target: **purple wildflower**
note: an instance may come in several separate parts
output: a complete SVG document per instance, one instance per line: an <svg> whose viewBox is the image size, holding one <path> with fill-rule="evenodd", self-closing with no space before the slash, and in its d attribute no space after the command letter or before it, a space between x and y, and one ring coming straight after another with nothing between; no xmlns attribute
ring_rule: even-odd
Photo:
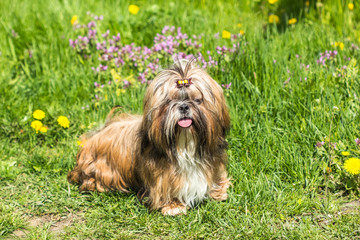
<svg viewBox="0 0 360 240"><path fill-rule="evenodd" d="M12 28L11 33L14 38L17 38L18 37L18 33L16 31L15 33L15 29L14 31Z"/></svg>
<svg viewBox="0 0 360 240"><path fill-rule="evenodd" d="M91 39L95 40L96 38L96 31L97 33L96 29L89 29L88 34L89 39Z"/></svg>
<svg viewBox="0 0 360 240"><path fill-rule="evenodd" d="M336 148L337 143L331 143L331 145L335 150Z"/></svg>
<svg viewBox="0 0 360 240"><path fill-rule="evenodd" d="M73 41L72 39L69 39L69 43L72 48L75 48L78 43L78 40Z"/></svg>
<svg viewBox="0 0 360 240"><path fill-rule="evenodd" d="M138 78L141 82L142 83L146 83L147 79L146 81L145 73L140 73Z"/></svg>
<svg viewBox="0 0 360 240"><path fill-rule="evenodd" d="M359 47L356 45L352 43L351 48L350 49L354 51L355 50L359 50Z"/></svg>
<svg viewBox="0 0 360 240"><path fill-rule="evenodd" d="M321 58L317 59L317 63L322 65L325 66L326 60L330 60L334 58L335 58L335 56L339 53L336 50L332 51L330 51L326 50L325 52L320 54L320 57Z"/></svg>
<svg viewBox="0 0 360 240"><path fill-rule="evenodd" d="M130 84L129 81L125 80L123 82L123 87L124 89L128 88Z"/></svg>
<svg viewBox="0 0 360 240"><path fill-rule="evenodd" d="M108 30L103 34L102 35L103 38L107 38L109 36L110 30Z"/></svg>
<svg viewBox="0 0 360 240"><path fill-rule="evenodd" d="M290 82L291 78L290 76L286 81L285 80L283 84L286 85Z"/></svg>
<svg viewBox="0 0 360 240"><path fill-rule="evenodd" d="M319 142L317 142L315 146L318 148L324 145L326 143L323 141Z"/></svg>
<svg viewBox="0 0 360 240"><path fill-rule="evenodd" d="M103 20L103 16L101 15L99 16L94 16L94 20L98 21Z"/></svg>
<svg viewBox="0 0 360 240"><path fill-rule="evenodd" d="M116 33L118 34L116 36L112 36L113 39L117 42L119 42L121 40L120 33Z"/></svg>
<svg viewBox="0 0 360 240"><path fill-rule="evenodd" d="M229 49L225 46L222 47L218 46L216 48L218 54L222 55L226 53L228 50Z"/></svg>
<svg viewBox="0 0 360 240"><path fill-rule="evenodd" d="M231 82L228 84L222 84L222 87L226 89L229 89L231 87L232 83Z"/></svg>
<svg viewBox="0 0 360 240"><path fill-rule="evenodd" d="M165 26L162 31L162 34L166 34L167 32L170 28L169 26Z"/></svg>
<svg viewBox="0 0 360 240"><path fill-rule="evenodd" d="M87 26L89 29L97 27L96 26L96 22L92 21L90 22L89 22Z"/></svg>
<svg viewBox="0 0 360 240"><path fill-rule="evenodd" d="M33 57L33 53L32 50L28 49L30 50L28 50L29 58L32 58Z"/></svg>
<svg viewBox="0 0 360 240"><path fill-rule="evenodd" d="M187 34L182 34L181 31L181 27L178 27L177 32L176 40L177 38L177 40L186 39L188 38Z"/></svg>
<svg viewBox="0 0 360 240"><path fill-rule="evenodd" d="M110 34L108 29L102 36L102 42L97 38L98 34L96 21L101 20L103 16L94 16L94 20L85 25L85 36L80 36L75 40L69 39L69 45L85 58L90 55L99 56L100 64L96 67L91 68L95 74L101 71L107 71L112 66L119 68L124 65L130 66L134 69L139 81L143 83L150 83L148 79L152 79L159 71L160 67L160 63L159 58L166 62L174 56L178 59L191 59L195 58L199 66L203 68L213 67L218 65L218 61L219 55L231 54L240 48L240 42L233 43L232 47L224 46L218 46L212 56L209 50L206 55L202 55L202 44L198 41L203 37L194 35L190 39L186 33L182 33L180 27L176 28L173 26L165 26L160 33L156 34L154 38L154 43L152 47L143 47L137 46L133 43L126 45L121 43L120 33L109 38ZM222 86L228 90L232 83ZM231 36L234 40L240 37L237 35ZM94 83L95 87L102 87L99 83ZM131 84L124 81L124 87ZM225 71L223 67L219 66L222 71ZM96 50L91 47L95 46Z"/></svg>
<svg viewBox="0 0 360 240"><path fill-rule="evenodd" d="M106 71L108 67L108 66L100 64L99 65L99 69L102 71Z"/></svg>

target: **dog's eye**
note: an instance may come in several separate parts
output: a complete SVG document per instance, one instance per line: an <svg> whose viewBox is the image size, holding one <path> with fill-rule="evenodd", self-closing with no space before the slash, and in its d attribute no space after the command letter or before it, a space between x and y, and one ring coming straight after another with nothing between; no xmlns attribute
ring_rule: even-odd
<svg viewBox="0 0 360 240"><path fill-rule="evenodd" d="M203 100L201 99L196 99L194 100L197 104L201 104Z"/></svg>

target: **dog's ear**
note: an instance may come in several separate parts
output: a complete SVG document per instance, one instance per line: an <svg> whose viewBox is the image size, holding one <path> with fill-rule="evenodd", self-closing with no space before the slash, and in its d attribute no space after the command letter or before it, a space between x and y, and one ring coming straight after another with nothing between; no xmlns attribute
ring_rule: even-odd
<svg viewBox="0 0 360 240"><path fill-rule="evenodd" d="M219 119L220 118L223 130L223 136L224 136L229 132L230 128L230 117L228 108L226 104L225 97L224 99L223 91L220 86L219 86L221 93L219 97L218 103L219 107L220 113Z"/></svg>
<svg viewBox="0 0 360 240"><path fill-rule="evenodd" d="M214 108L217 109L219 121L219 123L222 129L223 136L225 137L225 136L228 132L230 128L230 117L228 108L225 99L223 90L219 84L212 78L206 73L205 74L207 75L207 79L209 79L208 83L210 86L211 91L214 98L215 99L214 104Z"/></svg>

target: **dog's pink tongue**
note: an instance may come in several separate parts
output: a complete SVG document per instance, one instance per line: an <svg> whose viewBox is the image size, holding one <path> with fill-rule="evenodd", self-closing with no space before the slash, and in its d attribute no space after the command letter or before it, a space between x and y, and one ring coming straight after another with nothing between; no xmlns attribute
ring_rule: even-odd
<svg viewBox="0 0 360 240"><path fill-rule="evenodd" d="M192 120L190 119L182 119L178 121L178 125L184 128L188 128L192 123Z"/></svg>

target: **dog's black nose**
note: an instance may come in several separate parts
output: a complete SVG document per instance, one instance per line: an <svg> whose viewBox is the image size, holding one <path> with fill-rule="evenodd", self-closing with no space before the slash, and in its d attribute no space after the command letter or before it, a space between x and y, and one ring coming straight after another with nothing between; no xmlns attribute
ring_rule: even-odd
<svg viewBox="0 0 360 240"><path fill-rule="evenodd" d="M185 112L186 114L189 110L189 106L188 105L184 103L185 104L181 104L179 107L179 111L184 114Z"/></svg>

